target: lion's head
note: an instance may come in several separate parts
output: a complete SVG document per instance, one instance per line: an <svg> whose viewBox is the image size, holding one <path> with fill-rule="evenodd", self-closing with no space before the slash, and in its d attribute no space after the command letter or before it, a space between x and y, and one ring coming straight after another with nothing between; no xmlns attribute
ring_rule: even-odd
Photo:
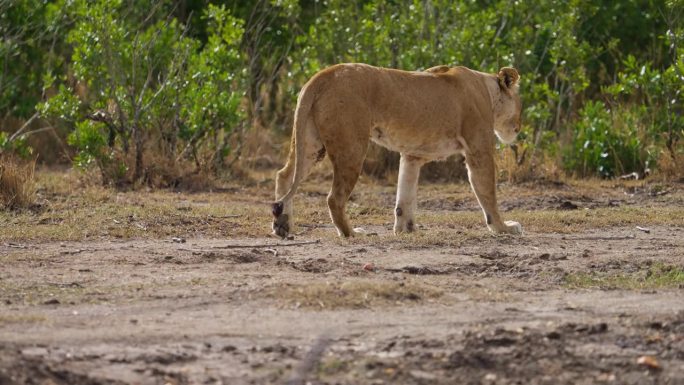
<svg viewBox="0 0 684 385"><path fill-rule="evenodd" d="M499 96L494 105L494 130L498 138L503 142L507 144L514 142L521 128L521 113L522 107L519 94L519 81L520 77L516 69L509 67L504 67L498 72Z"/></svg>

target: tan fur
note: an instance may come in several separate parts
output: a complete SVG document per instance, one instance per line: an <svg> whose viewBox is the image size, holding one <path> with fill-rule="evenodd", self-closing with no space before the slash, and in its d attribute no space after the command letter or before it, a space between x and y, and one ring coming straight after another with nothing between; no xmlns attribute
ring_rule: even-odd
<svg viewBox="0 0 684 385"><path fill-rule="evenodd" d="M419 170L422 164L458 153L465 155L470 181L490 230L497 232L521 233L521 226L514 222L503 223L496 205L494 149L496 135L506 143L512 142L519 131L521 106L518 91L519 74L512 68L502 68L498 74L488 74L461 67L436 66L420 73L381 68L360 64L340 64L325 69L313 76L300 92L296 109L291 150L287 164L276 176L276 202L273 206L274 233L284 237L289 233L293 214L292 198L302 180L307 176L313 164L322 159L326 151L333 165L333 184L327 200L332 220L341 236L350 236L353 232L345 212L345 206L360 174L369 140L400 153L402 158L395 216L395 234L415 229L414 210Z"/></svg>

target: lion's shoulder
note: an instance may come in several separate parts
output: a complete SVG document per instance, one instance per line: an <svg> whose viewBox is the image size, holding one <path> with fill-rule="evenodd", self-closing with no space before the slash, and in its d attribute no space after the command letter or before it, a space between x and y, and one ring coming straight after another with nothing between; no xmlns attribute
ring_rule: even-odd
<svg viewBox="0 0 684 385"><path fill-rule="evenodd" d="M477 72L472 70L466 67L462 66L456 66L452 67L445 65L439 65L426 69L424 72L435 74L446 74L463 76L464 75L471 75Z"/></svg>
<svg viewBox="0 0 684 385"><path fill-rule="evenodd" d="M432 67L425 70L424 72L432 73L437 74L441 73L445 73L449 71L450 67L446 65L440 65L438 66Z"/></svg>

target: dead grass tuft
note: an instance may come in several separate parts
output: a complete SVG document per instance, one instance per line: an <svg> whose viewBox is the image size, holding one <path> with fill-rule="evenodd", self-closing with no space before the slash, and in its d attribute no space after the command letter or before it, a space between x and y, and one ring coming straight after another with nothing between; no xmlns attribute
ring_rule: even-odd
<svg viewBox="0 0 684 385"><path fill-rule="evenodd" d="M667 152L662 152L657 162L658 174L667 180L674 180L684 182L684 154L677 154L673 157L671 153Z"/></svg>
<svg viewBox="0 0 684 385"><path fill-rule="evenodd" d="M210 164L196 164L189 162L177 161L161 154L150 151L147 155L146 160L146 165L143 176L143 184L149 187L159 189L171 188L171 189L189 192L209 191L216 187L217 178Z"/></svg>
<svg viewBox="0 0 684 385"><path fill-rule="evenodd" d="M320 282L294 286L278 287L272 293L273 297L285 300L290 304L299 307L320 309L357 308L362 308L391 305L401 303L416 303L437 298L444 294L441 290L418 283L409 281L399 282L381 282L366 280L351 280L342 282Z"/></svg>
<svg viewBox="0 0 684 385"><path fill-rule="evenodd" d="M35 161L22 161L10 156L2 156L0 159L0 207L7 209L13 209L26 208L30 206L35 202L36 196L36 188L34 180Z"/></svg>
<svg viewBox="0 0 684 385"><path fill-rule="evenodd" d="M27 325L25 324L44 322L48 321L48 318L46 316L38 314L20 314L16 315L10 314L4 314L0 316L0 325L13 324L11 323Z"/></svg>
<svg viewBox="0 0 684 385"><path fill-rule="evenodd" d="M279 136L273 135L271 130L256 123L251 129L244 133L240 144L235 144L234 154L228 160L236 170L267 170L271 171L285 164L290 145L290 135Z"/></svg>
<svg viewBox="0 0 684 385"><path fill-rule="evenodd" d="M514 151L512 147L507 147L497 153L497 167L500 179L512 183L528 182L539 180L552 180L556 181L560 180L563 174L562 170L558 168L558 161L541 155L532 160L531 149L519 150Z"/></svg>

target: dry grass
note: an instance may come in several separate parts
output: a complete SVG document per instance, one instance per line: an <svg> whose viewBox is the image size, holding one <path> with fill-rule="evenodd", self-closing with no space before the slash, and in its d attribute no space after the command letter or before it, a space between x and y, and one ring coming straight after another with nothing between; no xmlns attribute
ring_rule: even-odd
<svg viewBox="0 0 684 385"><path fill-rule="evenodd" d="M607 289L623 289L640 290L645 289L680 288L684 288L684 268L676 266L661 264L657 264L649 268L631 273L619 272L614 274L595 272L579 272L571 274L565 277L565 285L570 288Z"/></svg>
<svg viewBox="0 0 684 385"><path fill-rule="evenodd" d="M38 173L37 182L38 196L45 200L44 209L36 212L0 212L0 239L11 241L36 240L68 240L134 238L160 238L204 236L225 238L231 236L264 233L269 225L267 221L256 221L255 215L262 216L268 213L266 204L258 202L253 192L241 189L234 194L222 193L180 194L166 189L153 192L137 191L124 192L96 185L86 187L80 183L77 175L56 171L43 171Z"/></svg>
<svg viewBox="0 0 684 385"><path fill-rule="evenodd" d="M236 182L223 185L217 192L181 193L168 190L146 191L120 191L99 186L83 186L73 172L42 171L37 173L36 182L39 198L45 203L40 211L0 212L0 239L11 241L34 240L79 240L90 239L198 237L220 238L265 236L271 233L270 203L273 198L272 172L263 172L261 177L251 176L252 183ZM483 217L468 183L436 184L422 183L419 189L419 208L416 218L418 232L397 237L391 235L396 187L390 184L363 177L352 195L348 210L353 225L380 234L376 236L361 236L348 240L338 238L330 220L325 199L331 181L325 178L313 176L302 187L295 199L296 214L294 232L297 238L315 239L320 238L343 244L384 244L402 248L422 247L434 245L457 246L466 241L493 236L486 229ZM498 196L503 205L510 210L502 212L504 219L520 221L527 233L570 233L608 226L632 228L636 226L679 225L684 214L682 185L653 185L643 181L570 181L566 184L541 186L535 183L500 186ZM561 211L544 204L546 198L571 200L583 206L582 199L590 199L597 207ZM612 199L625 201L625 191L639 191L633 199L637 204L624 202L614 207L605 204ZM651 195L651 192L669 192L663 195Z"/></svg>
<svg viewBox="0 0 684 385"><path fill-rule="evenodd" d="M510 183L516 183L539 180L542 179L556 181L562 181L564 173L558 166L559 162L557 159L552 159L542 154L538 154L536 159L532 162L531 149L524 154L520 151L517 155L510 147L497 151L497 169L500 181L506 181Z"/></svg>
<svg viewBox="0 0 684 385"><path fill-rule="evenodd" d="M4 209L10 209L27 208L35 202L36 194L34 179L35 161L20 161L13 157L5 156L0 156L0 207Z"/></svg>
<svg viewBox="0 0 684 385"><path fill-rule="evenodd" d="M19 278L6 279L0 282L0 297L18 306L92 304L111 303L124 303L137 299L145 298L152 293L159 296L175 296L179 293L186 292L190 289L197 296L203 288L213 287L219 283L218 279L214 278L199 277L190 275L171 280L156 276L143 278L139 276L134 278L121 279L112 274L112 270L107 269L101 272L91 273L92 277L87 280L73 275L71 279L60 279L60 275L64 276L68 274L37 274L30 280ZM0 255L0 262L7 264L18 261ZM27 257L25 252L23 262L36 261L35 257ZM38 257L53 260L55 255Z"/></svg>
<svg viewBox="0 0 684 385"><path fill-rule="evenodd" d="M83 287L79 285L51 283L31 284L24 282L16 283L4 282L0 287L0 294L5 298L11 298L11 301L16 304L28 304L33 305L51 303L48 301L58 301L55 303L86 303L84 302L94 303L95 301L91 300L87 301L83 298L88 298L92 290Z"/></svg>
<svg viewBox="0 0 684 385"><path fill-rule="evenodd" d="M27 325L25 324L44 322L48 321L47 317L43 315L33 314L6 314L4 315L0 315L0 325L16 323L17 324L22 324Z"/></svg>
<svg viewBox="0 0 684 385"><path fill-rule="evenodd" d="M412 281L394 282L363 280L347 280L343 282L318 282L302 285L279 287L270 292L269 296L285 301L292 306L327 310L343 308L362 308L412 303L433 300L442 296L443 292L436 288Z"/></svg>
<svg viewBox="0 0 684 385"><path fill-rule="evenodd" d="M673 157L669 152L664 151L660 156L657 162L657 172L656 177L660 176L667 180L677 180L681 182L684 181L684 153L677 154Z"/></svg>
<svg viewBox="0 0 684 385"><path fill-rule="evenodd" d="M521 300L518 296L513 295L510 291L504 290L498 290L493 288L481 287L476 287L469 287L464 291L472 301L481 302L491 302L510 303L517 302Z"/></svg>
<svg viewBox="0 0 684 385"><path fill-rule="evenodd" d="M187 162L177 162L168 157L155 154L148 154L146 160L146 166L144 171L143 184L156 189L170 188L187 192L210 191L216 186L216 177L210 169L209 164L199 168Z"/></svg>

